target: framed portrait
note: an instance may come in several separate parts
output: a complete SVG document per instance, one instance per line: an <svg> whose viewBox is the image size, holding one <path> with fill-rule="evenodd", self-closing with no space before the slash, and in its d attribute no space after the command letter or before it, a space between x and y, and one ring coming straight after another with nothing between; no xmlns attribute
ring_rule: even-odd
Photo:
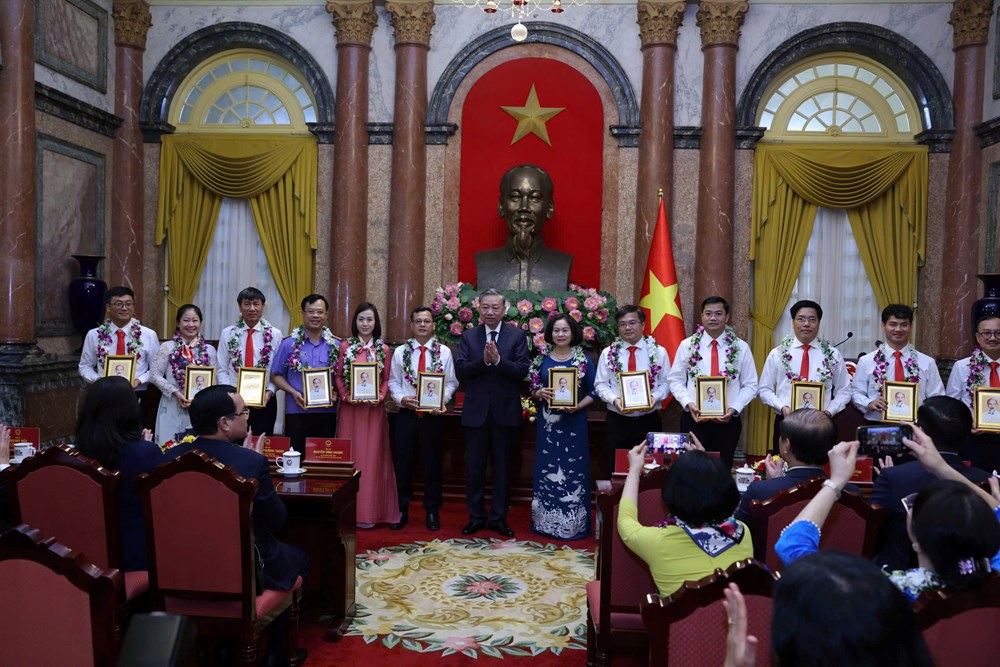
<svg viewBox="0 0 1000 667"><path fill-rule="evenodd" d="M130 383L134 381L136 363L136 359L135 355L109 355L105 357L104 374L105 377L117 376L126 378Z"/></svg>
<svg viewBox="0 0 1000 667"><path fill-rule="evenodd" d="M249 367L240 367L238 372L237 383L237 391L244 399L245 403L248 407L261 408L265 406L266 400L266 383L267 369L263 368Z"/></svg>
<svg viewBox="0 0 1000 667"><path fill-rule="evenodd" d="M915 422L916 418L918 391L918 383L908 382L885 381L883 385L883 396L887 404L882 416L882 421L893 422Z"/></svg>
<svg viewBox="0 0 1000 667"><path fill-rule="evenodd" d="M719 376L697 376L696 383L697 407L702 418L724 417L728 413L727 392L727 381L725 377Z"/></svg>
<svg viewBox="0 0 1000 667"><path fill-rule="evenodd" d="M444 400L445 378L444 373L423 372L418 373L417 394L418 411L444 411Z"/></svg>
<svg viewBox="0 0 1000 667"><path fill-rule="evenodd" d="M553 391L553 398L549 405L554 408L565 407L576 407L578 391L578 369L574 367L570 368L564 367L560 368L549 368L548 373L548 388Z"/></svg>
<svg viewBox="0 0 1000 667"><path fill-rule="evenodd" d="M653 405L648 371L623 372L619 373L619 386L623 411L644 410L652 409Z"/></svg>
<svg viewBox="0 0 1000 667"><path fill-rule="evenodd" d="M324 407L328 407L333 404L332 397L330 367L310 368L302 370L303 377L302 386L306 409Z"/></svg>
<svg viewBox="0 0 1000 667"><path fill-rule="evenodd" d="M353 361L350 366L351 380L351 400L355 402L377 402L379 390L378 371L378 362L359 362Z"/></svg>
<svg viewBox="0 0 1000 667"><path fill-rule="evenodd" d="M974 417L974 428L983 431L1000 431L1000 389L987 387L975 387L973 399Z"/></svg>
<svg viewBox="0 0 1000 667"><path fill-rule="evenodd" d="M792 388L791 405L790 407L792 411L802 408L824 410L825 388L825 384L820 382L792 381Z"/></svg>
<svg viewBox="0 0 1000 667"><path fill-rule="evenodd" d="M185 381L184 396L186 401L191 401L196 394L203 389L213 385L215 382L215 367L211 366L201 366L189 365L185 367Z"/></svg>

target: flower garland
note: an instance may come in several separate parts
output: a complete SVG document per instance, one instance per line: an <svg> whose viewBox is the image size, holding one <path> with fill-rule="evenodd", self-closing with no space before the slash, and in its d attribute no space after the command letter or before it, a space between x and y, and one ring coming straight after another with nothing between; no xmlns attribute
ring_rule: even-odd
<svg viewBox="0 0 1000 667"><path fill-rule="evenodd" d="M137 362L142 357L142 328L138 320L133 318L128 326L128 331L125 340L127 354L134 355ZM110 353L110 348L114 344L111 334L111 320L107 319L97 330L98 343L97 348L97 355L98 367L103 366L104 360Z"/></svg>
<svg viewBox="0 0 1000 667"><path fill-rule="evenodd" d="M188 365L207 366L210 360L207 343L203 337L199 334L192 345L187 345L181 336L179 330L173 335L174 348L169 356L169 363L176 386L180 389L184 389L185 369ZM191 350L192 358L188 360L183 354L185 347Z"/></svg>
<svg viewBox="0 0 1000 667"><path fill-rule="evenodd" d="M301 359L301 347L305 340L305 333L304 326L299 326L292 330L291 336L293 339L293 346L287 361L287 365L290 370L301 371L308 367L304 365ZM339 357L339 350L340 340L333 335L329 328L323 326L321 333L322 339L327 343L329 350L329 359L328 364L331 369L335 366Z"/></svg>
<svg viewBox="0 0 1000 667"><path fill-rule="evenodd" d="M725 362L722 376L734 381L740 375L737 366L739 355L739 348L736 344L737 338L735 330L731 326L726 326L723 333L722 342L725 349ZM688 360L688 375L694 381L700 374L699 364L703 358L700 352L700 345L705 330L702 325L698 325L690 343L690 349L691 353Z"/></svg>
<svg viewBox="0 0 1000 667"><path fill-rule="evenodd" d="M402 361L404 372L404 379L412 386L416 388L417 384L417 378L413 373L411 364L412 360L413 349L408 340L404 345L402 356ZM441 346L439 341L434 337L430 343L429 348L430 356L429 371L438 373L443 371L443 364L441 360Z"/></svg>
<svg viewBox="0 0 1000 667"><path fill-rule="evenodd" d="M874 363L873 378L875 381L877 389L881 392L888 370L889 362L885 355L885 346L881 345L877 349L873 358ZM912 344L908 344L902 352L908 357L903 363L905 381L916 383L920 381L920 371L916 359L916 353Z"/></svg>
<svg viewBox="0 0 1000 667"><path fill-rule="evenodd" d="M274 328L263 317L258 323L262 327L263 345L255 364L255 368L265 368L269 366L273 349L273 334ZM244 317L240 316L236 323L236 327L227 342L227 346L233 371L237 373L242 365L240 362L244 352L239 345L240 331L245 325ZM252 345L252 340L247 342Z"/></svg>
<svg viewBox="0 0 1000 667"><path fill-rule="evenodd" d="M192 435L188 435L183 437L180 441L168 440L163 443L160 447L162 452L165 452L169 449L177 445L190 443L196 441L196 436Z"/></svg>
<svg viewBox="0 0 1000 667"><path fill-rule="evenodd" d="M351 371L350 366L351 362L355 360L362 347L362 343L359 337L351 337L348 341L348 347L344 354L341 373L346 387L350 390L351 384ZM376 363L377 361L376 377L380 377L382 370L385 366L386 359L385 344L381 339L374 339L371 344L375 349Z"/></svg>
<svg viewBox="0 0 1000 667"><path fill-rule="evenodd" d="M543 361L548 353L538 355L533 359L529 368L529 375L530 391L533 392L543 387L540 370ZM571 366L576 368L578 372L578 378L582 379L586 372L588 360L581 346L578 345L571 348L572 356L570 360Z"/></svg>
<svg viewBox="0 0 1000 667"><path fill-rule="evenodd" d="M651 336L643 337L649 357L649 377L650 391L653 391L655 384L655 380L662 368L657 362L657 353L658 345L655 339ZM616 338L609 347L608 358L608 362L609 368L616 376L622 372L622 368L619 358L623 345L622 338Z"/></svg>
<svg viewBox="0 0 1000 667"><path fill-rule="evenodd" d="M969 373L965 385L965 391L970 403L974 396L975 388L986 384L984 372L990 361L986 356L979 345L977 343L970 358Z"/></svg>
<svg viewBox="0 0 1000 667"><path fill-rule="evenodd" d="M829 383L832 377L834 362L834 351L827 341L819 339L818 342L823 355L823 361L821 367L819 381L825 383ZM790 335L783 338L779 350L786 378L792 381L796 381L809 380L793 372L791 368L790 363L792 356L790 351L793 339L793 336Z"/></svg>

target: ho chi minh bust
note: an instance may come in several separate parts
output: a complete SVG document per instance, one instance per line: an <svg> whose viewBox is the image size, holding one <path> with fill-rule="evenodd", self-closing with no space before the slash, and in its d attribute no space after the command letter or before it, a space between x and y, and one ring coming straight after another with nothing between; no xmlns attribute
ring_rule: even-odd
<svg viewBox="0 0 1000 667"><path fill-rule="evenodd" d="M505 219L509 236L504 247L476 253L477 289L544 290L565 290L568 284L573 255L544 246L542 229L546 220L550 220L554 212L553 183L548 173L536 165L522 164L509 169L500 180L499 216Z"/></svg>

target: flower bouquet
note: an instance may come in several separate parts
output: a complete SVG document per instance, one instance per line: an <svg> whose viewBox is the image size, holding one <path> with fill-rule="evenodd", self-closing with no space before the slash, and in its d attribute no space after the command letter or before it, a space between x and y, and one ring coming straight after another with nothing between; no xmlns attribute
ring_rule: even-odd
<svg viewBox="0 0 1000 667"><path fill-rule="evenodd" d="M165 452L169 449L180 444L184 444L188 443L193 442L198 438L194 435L186 435L180 441L169 440L165 441L161 446L161 450Z"/></svg>

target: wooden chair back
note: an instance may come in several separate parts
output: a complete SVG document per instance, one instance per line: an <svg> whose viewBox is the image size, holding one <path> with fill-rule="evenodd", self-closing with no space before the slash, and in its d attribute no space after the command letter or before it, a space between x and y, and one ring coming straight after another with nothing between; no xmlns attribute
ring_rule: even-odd
<svg viewBox="0 0 1000 667"><path fill-rule="evenodd" d="M945 590L926 593L916 602L916 618L937 667L983 667L995 665L1000 655L1000 633L995 632L1000 625L1000 573L995 573L978 589L952 594Z"/></svg>

